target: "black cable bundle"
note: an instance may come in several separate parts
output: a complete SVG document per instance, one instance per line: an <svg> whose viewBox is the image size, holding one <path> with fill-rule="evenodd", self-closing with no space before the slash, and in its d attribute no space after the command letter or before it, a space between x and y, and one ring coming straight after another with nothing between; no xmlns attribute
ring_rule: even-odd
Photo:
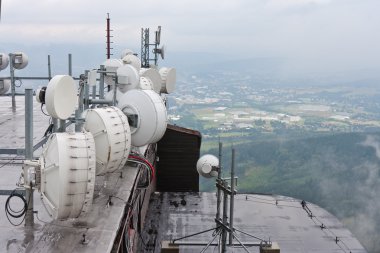
<svg viewBox="0 0 380 253"><path fill-rule="evenodd" d="M28 204L26 200L23 195L15 190L13 190L7 199L5 205L5 210L6 216L8 220L12 225L17 226L21 225L25 218L25 214L28 207ZM20 198L23 201L24 205L22 209L20 210L13 210L10 205L10 200L14 197ZM16 219L23 217L22 221L20 223L16 224L11 221L9 217L10 216Z"/></svg>

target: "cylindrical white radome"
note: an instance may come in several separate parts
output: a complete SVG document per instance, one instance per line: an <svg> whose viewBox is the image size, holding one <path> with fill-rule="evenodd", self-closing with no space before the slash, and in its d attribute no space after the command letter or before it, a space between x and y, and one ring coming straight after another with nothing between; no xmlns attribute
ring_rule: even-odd
<svg viewBox="0 0 380 253"><path fill-rule="evenodd" d="M198 173L202 176L206 178L216 177L217 176L217 172L214 168L219 166L219 159L213 155L207 154L199 158L196 165Z"/></svg>
<svg viewBox="0 0 380 253"><path fill-rule="evenodd" d="M12 63L14 68L19 70L25 68L28 64L28 57L25 53L21 52L15 52L17 53L13 53L13 61Z"/></svg>
<svg viewBox="0 0 380 253"><path fill-rule="evenodd" d="M92 135L87 132L82 133L55 133L50 136L40 158L41 170L41 184L40 188L42 201L48 212L53 219L61 219L76 218L88 212L92 204L95 182L95 144Z"/></svg>
<svg viewBox="0 0 380 253"><path fill-rule="evenodd" d="M173 92L175 90L176 78L176 69L174 68L170 68L164 67L159 70L162 80L162 84L160 92L169 94Z"/></svg>
<svg viewBox="0 0 380 253"><path fill-rule="evenodd" d="M159 141L165 133L167 125L167 113L165 105L159 94L158 94L152 90L136 90L131 90L123 94L119 97L118 106L126 115L137 115L138 118L137 123L137 127L131 127L132 139L132 145L138 147Z"/></svg>
<svg viewBox="0 0 380 253"><path fill-rule="evenodd" d="M145 77L150 79L153 85L153 89L156 93L160 93L161 88L162 84L162 80L160 75L158 71L156 69L152 68L142 68L140 71L140 76Z"/></svg>
<svg viewBox="0 0 380 253"><path fill-rule="evenodd" d="M96 174L101 175L113 172L123 167L127 161L131 148L131 131L128 123L128 119L120 109L116 107L104 107L102 108L90 109L86 111L85 122L84 126L85 130L90 132L94 136L96 151Z"/></svg>

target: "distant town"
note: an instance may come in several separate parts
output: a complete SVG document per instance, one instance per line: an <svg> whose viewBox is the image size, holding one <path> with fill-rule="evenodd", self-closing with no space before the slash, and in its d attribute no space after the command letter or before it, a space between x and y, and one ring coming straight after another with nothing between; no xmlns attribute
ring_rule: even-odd
<svg viewBox="0 0 380 253"><path fill-rule="evenodd" d="M310 86L306 84L295 86L272 85L265 88L261 79L260 85L255 85L255 79L248 75L243 77L233 73L222 73L210 75L188 75L180 78L175 94L169 96L169 119L171 123L199 128L207 136L232 136L253 133L266 133L282 131L331 132L359 132L380 130L380 89L374 86L362 84L359 90L356 84L339 84L332 86Z"/></svg>

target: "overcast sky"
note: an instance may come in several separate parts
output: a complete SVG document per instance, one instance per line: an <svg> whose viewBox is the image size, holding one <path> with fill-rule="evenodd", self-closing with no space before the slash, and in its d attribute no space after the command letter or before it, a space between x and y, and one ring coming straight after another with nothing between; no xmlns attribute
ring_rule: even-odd
<svg viewBox="0 0 380 253"><path fill-rule="evenodd" d="M107 0L2 0L3 4L0 28L0 50L6 50L1 48L1 43L21 43L43 45L50 43L105 43L105 20L107 11L111 14L114 43L139 48L141 27L163 27L162 39L171 51L202 52L222 53L226 54L233 53L241 57L284 57L298 60L306 58L309 63L314 61L326 64L368 68L380 69L380 0L158 0Z"/></svg>

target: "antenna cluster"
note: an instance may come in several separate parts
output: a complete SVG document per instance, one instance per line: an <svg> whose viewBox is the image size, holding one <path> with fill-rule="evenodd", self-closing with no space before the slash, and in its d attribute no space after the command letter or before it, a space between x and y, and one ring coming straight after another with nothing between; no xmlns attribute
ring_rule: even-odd
<svg viewBox="0 0 380 253"><path fill-rule="evenodd" d="M69 75L57 75L49 79L47 86L37 89L35 95L38 102L45 107L48 114L52 119L52 125L48 128L51 133L47 138L41 155L37 160L33 160L32 113L32 89L26 89L26 132L27 154L22 175L19 185L25 188L30 199L25 214L25 224L33 225L33 190L37 189L40 193L42 202L50 216L54 219L62 219L77 218L85 214L90 210L93 197L95 180L96 176L104 175L120 170L130 158L133 149L135 158L139 151L138 147L158 142L164 135L167 125L167 113L164 94L174 91L176 75L175 68L144 68L141 64L140 59L130 50L126 48L121 55L121 59L107 59L99 68L87 71L78 78L74 78ZM19 69L25 67L28 61L27 55L18 53L10 57L13 67ZM1 53L1 67L5 68L8 63L8 58ZM75 131L68 130L67 126L75 123ZM109 91L104 95L105 84L109 86Z"/></svg>

